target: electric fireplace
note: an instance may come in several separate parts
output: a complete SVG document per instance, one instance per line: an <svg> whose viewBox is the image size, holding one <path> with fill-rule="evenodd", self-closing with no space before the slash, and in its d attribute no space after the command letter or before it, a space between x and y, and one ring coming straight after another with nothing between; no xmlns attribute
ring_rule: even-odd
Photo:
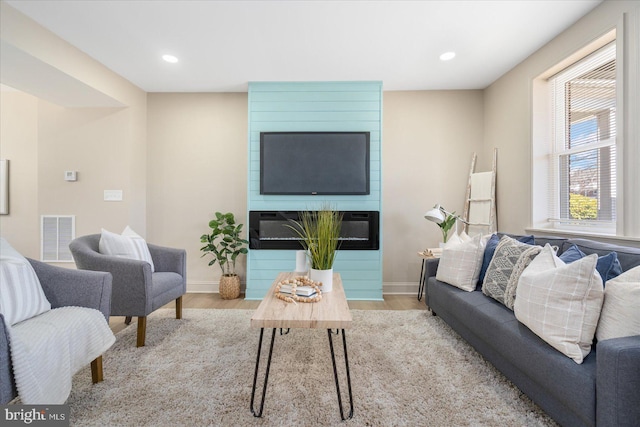
<svg viewBox="0 0 640 427"><path fill-rule="evenodd" d="M249 211L249 233L250 249L302 249L299 236L292 230L284 225L292 225L291 220L299 221L299 211ZM340 236L340 250L379 250L379 211L344 211Z"/></svg>

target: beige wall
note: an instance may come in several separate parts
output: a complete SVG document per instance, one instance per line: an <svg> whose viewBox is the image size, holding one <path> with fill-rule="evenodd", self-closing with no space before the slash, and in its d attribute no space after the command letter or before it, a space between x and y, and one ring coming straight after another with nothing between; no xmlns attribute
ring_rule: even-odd
<svg viewBox="0 0 640 427"><path fill-rule="evenodd" d="M472 154L482 151L483 135L483 92L478 90L468 91L426 91L384 92L384 108L382 162L383 171L383 280L387 292L390 285L416 284L419 278L421 262L416 253L424 248L437 246L442 237L440 230L435 224L424 219L424 213L437 203L452 211L462 212Z"/></svg>
<svg viewBox="0 0 640 427"><path fill-rule="evenodd" d="M9 91L1 90L0 95L0 158L10 160L9 200L10 215L0 215L0 235L5 238L20 252L32 258L39 258L38 201L38 129L37 112L38 98L16 91Z"/></svg>
<svg viewBox="0 0 640 427"><path fill-rule="evenodd" d="M531 161L532 109L531 90L532 80L582 47L613 29L623 18L623 13L640 7L640 1L605 1L590 13L495 82L484 91L484 161L481 165L486 166L493 147L498 147L497 199L499 230L504 232L523 233L531 224Z"/></svg>
<svg viewBox="0 0 640 427"><path fill-rule="evenodd" d="M146 159L146 93L1 1L2 15L2 41L51 69L51 74L43 73L40 78L43 87L49 79L54 83L62 73L68 79L76 82L75 88L89 88L80 98L86 100L99 94L98 99L108 98L123 106L118 108L67 108L39 99L37 87L30 96L20 92L1 92L2 106L0 113L2 128L0 144L3 158L11 160L10 179L12 183L10 202L14 208L9 215L0 218L1 233L28 257L40 258L40 215L52 214L76 215L76 235L99 232L101 227L120 232L128 224L142 234L146 234ZM122 202L103 202L103 192L106 188L123 190L124 198ZM66 170L78 170L78 182L64 182L63 175ZM51 98L49 92L42 97Z"/></svg>
<svg viewBox="0 0 640 427"><path fill-rule="evenodd" d="M163 245L187 249L188 281L191 289L210 291L216 288L221 273L218 264L210 268L207 264L211 258L201 258L199 237L209 231L208 223L216 211L233 212L237 222L247 225L246 213L247 209L247 93L156 94L148 94L148 167L148 240ZM243 281L245 276L245 257L241 256L237 264L238 271Z"/></svg>
<svg viewBox="0 0 640 427"><path fill-rule="evenodd" d="M81 108L64 108L20 92L1 92L2 108L0 115L2 122L2 132L0 140L0 156L10 160L10 215L0 216L0 229L3 236L26 256L40 259L40 215L76 215L76 235L99 233L102 227L119 232L128 224L145 235L146 196L136 195L135 183L146 182L146 159L138 151L131 124L134 119L133 109ZM123 202L105 202L102 195L105 189L123 189L124 197ZM64 172L68 170L78 171L78 181L64 182Z"/></svg>
<svg viewBox="0 0 640 427"><path fill-rule="evenodd" d="M129 109L83 108L65 108L40 100L38 111L38 197L40 214L63 215L76 215L76 235L99 233L101 228L121 232L127 224L144 234L144 222L135 220L129 213L129 205L134 202L131 172L133 162L144 168L144 160L135 159L131 151L130 127L131 115ZM107 202L103 200L104 189L123 189L123 202ZM77 171L78 180L74 182L64 181L63 176L65 170Z"/></svg>

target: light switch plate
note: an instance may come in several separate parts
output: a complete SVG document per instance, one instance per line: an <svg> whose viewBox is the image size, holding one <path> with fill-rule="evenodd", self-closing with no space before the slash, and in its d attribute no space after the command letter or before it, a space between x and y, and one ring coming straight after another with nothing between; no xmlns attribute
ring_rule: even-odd
<svg viewBox="0 0 640 427"><path fill-rule="evenodd" d="M123 199L123 191L121 190L104 190L104 201L122 201Z"/></svg>

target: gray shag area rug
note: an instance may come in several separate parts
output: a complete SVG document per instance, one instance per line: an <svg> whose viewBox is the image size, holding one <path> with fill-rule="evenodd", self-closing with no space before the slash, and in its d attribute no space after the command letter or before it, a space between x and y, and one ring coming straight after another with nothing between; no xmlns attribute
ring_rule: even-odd
<svg viewBox="0 0 640 427"><path fill-rule="evenodd" d="M249 406L260 329L250 328L251 310L185 309L182 320L175 320L175 310L162 309L148 317L146 347L136 348L136 322L117 334L117 341L104 355L104 382L93 385L88 366L74 377L72 392L69 401L71 426L455 426L556 426L553 421L467 344L439 318L420 310L398 311L352 310L353 327L346 332L355 408L353 419L341 422L326 330L293 329L289 334L276 337L263 417L254 419ZM265 363L271 331L265 330L262 368ZM341 341L334 340L338 361L343 360ZM346 390L343 368L341 390Z"/></svg>

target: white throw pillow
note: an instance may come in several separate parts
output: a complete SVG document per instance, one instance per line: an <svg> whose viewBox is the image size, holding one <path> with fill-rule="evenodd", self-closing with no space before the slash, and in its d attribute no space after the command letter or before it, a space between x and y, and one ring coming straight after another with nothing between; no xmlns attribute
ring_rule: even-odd
<svg viewBox="0 0 640 427"><path fill-rule="evenodd" d="M22 321L51 310L51 305L45 295L35 271L27 259L15 250L4 238L0 238L0 311L9 325L13 325Z"/></svg>
<svg viewBox="0 0 640 427"><path fill-rule="evenodd" d="M443 248L450 247L460 244L462 241L459 236L455 233L454 233L448 238L446 243L444 243Z"/></svg>
<svg viewBox="0 0 640 427"><path fill-rule="evenodd" d="M603 285L601 277L595 269L598 257L593 254L567 265L556 256L551 246L547 244L521 275L517 286L514 310L517 319L549 344L579 364L583 362L584 358L590 352L603 301Z"/></svg>
<svg viewBox="0 0 640 427"><path fill-rule="evenodd" d="M604 340L612 338L640 335L640 265L606 282L604 292L604 301L602 311L596 332L596 336L598 340Z"/></svg>
<svg viewBox="0 0 640 427"><path fill-rule="evenodd" d="M445 247L450 247L458 244L463 243L471 239L466 233L466 232L463 231L459 234L458 234L454 232L448 239L444 246Z"/></svg>
<svg viewBox="0 0 640 427"><path fill-rule="evenodd" d="M448 243L443 250L439 263L436 275L436 279L470 292L475 290L478 280L484 253L485 246L489 236L484 236L478 235L462 243L450 245Z"/></svg>
<svg viewBox="0 0 640 427"><path fill-rule="evenodd" d="M127 225L121 236L103 229L102 228L101 238L99 242L99 249L100 253L117 257L139 260L148 262L151 267L151 271L155 272L153 261L146 242L143 238L136 233Z"/></svg>

